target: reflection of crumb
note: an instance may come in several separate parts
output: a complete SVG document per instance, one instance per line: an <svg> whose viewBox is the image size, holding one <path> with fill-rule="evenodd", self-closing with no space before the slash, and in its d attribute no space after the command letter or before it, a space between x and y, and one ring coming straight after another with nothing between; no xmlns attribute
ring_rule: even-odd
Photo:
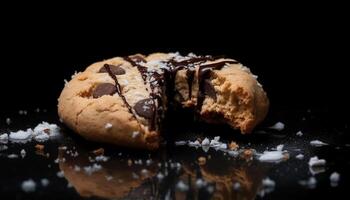
<svg viewBox="0 0 350 200"><path fill-rule="evenodd" d="M206 163L206 158L202 156L203 157L199 157L198 160L198 164L201 165L205 165Z"/></svg>
<svg viewBox="0 0 350 200"><path fill-rule="evenodd" d="M253 156L253 152L252 149L246 149L242 152L241 157L246 160L248 160L246 161L252 160Z"/></svg>
<svg viewBox="0 0 350 200"><path fill-rule="evenodd" d="M239 146L236 142L232 141L231 142L229 145L229 149L232 150L236 151L239 147Z"/></svg>
<svg viewBox="0 0 350 200"><path fill-rule="evenodd" d="M101 148L94 150L93 153L98 156L100 155L104 155L104 149L102 148Z"/></svg>

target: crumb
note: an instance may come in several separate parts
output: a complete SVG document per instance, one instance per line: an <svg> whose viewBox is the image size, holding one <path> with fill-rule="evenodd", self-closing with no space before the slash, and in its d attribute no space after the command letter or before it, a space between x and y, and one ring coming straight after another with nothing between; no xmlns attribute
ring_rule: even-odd
<svg viewBox="0 0 350 200"><path fill-rule="evenodd" d="M159 181L161 181L164 177L164 176L160 171L156 176Z"/></svg>
<svg viewBox="0 0 350 200"><path fill-rule="evenodd" d="M206 138L201 142L202 146L209 146L210 144L210 142L208 138Z"/></svg>
<svg viewBox="0 0 350 200"><path fill-rule="evenodd" d="M64 177L64 172L62 171L60 171L56 173L57 177L62 178Z"/></svg>
<svg viewBox="0 0 350 200"><path fill-rule="evenodd" d="M320 159L316 156L312 157L311 157L308 164L309 164L310 167L314 167L323 166L326 164L326 160L322 159Z"/></svg>
<svg viewBox="0 0 350 200"><path fill-rule="evenodd" d="M303 154L299 154L295 157L300 160L304 159L304 155Z"/></svg>
<svg viewBox="0 0 350 200"><path fill-rule="evenodd" d="M131 159L128 159L128 163L127 161L128 166L131 166L133 162L132 161Z"/></svg>
<svg viewBox="0 0 350 200"><path fill-rule="evenodd" d="M301 131L299 131L295 134L300 137L304 135L303 134Z"/></svg>
<svg viewBox="0 0 350 200"><path fill-rule="evenodd" d="M140 133L138 131L134 131L133 133L132 131L132 138L136 138Z"/></svg>
<svg viewBox="0 0 350 200"><path fill-rule="evenodd" d="M201 165L205 165L206 163L206 158L202 156L203 157L199 157L198 160L198 164Z"/></svg>
<svg viewBox="0 0 350 200"><path fill-rule="evenodd" d="M11 159L19 158L18 157L18 155L16 154L9 154L7 157Z"/></svg>
<svg viewBox="0 0 350 200"><path fill-rule="evenodd" d="M110 123L106 123L105 128L106 129L111 129L113 125Z"/></svg>
<svg viewBox="0 0 350 200"><path fill-rule="evenodd" d="M3 144L7 144L8 142L8 134L4 133L5 134L1 134L0 137L0 143Z"/></svg>
<svg viewBox="0 0 350 200"><path fill-rule="evenodd" d="M48 186L49 182L49 180L45 178L41 179L41 185L44 187Z"/></svg>
<svg viewBox="0 0 350 200"><path fill-rule="evenodd" d="M98 156L100 155L104 155L104 148L98 148L100 149L93 150L93 153Z"/></svg>
<svg viewBox="0 0 350 200"><path fill-rule="evenodd" d="M28 179L28 180L22 182L22 183L21 187L23 191L28 193L29 192L34 192L36 189L36 184L32 179Z"/></svg>
<svg viewBox="0 0 350 200"><path fill-rule="evenodd" d="M236 142L232 141L231 142L229 145L229 149L232 150L236 151L239 147L239 146Z"/></svg>
<svg viewBox="0 0 350 200"><path fill-rule="evenodd" d="M11 119L10 118L6 118L6 124L9 125L11 124Z"/></svg>
<svg viewBox="0 0 350 200"><path fill-rule="evenodd" d="M185 184L181 179L177 184L176 187L177 189L183 192L188 191L189 190L189 186Z"/></svg>
<svg viewBox="0 0 350 200"><path fill-rule="evenodd" d="M24 158L26 156L26 152L23 148L20 152L22 158Z"/></svg>
<svg viewBox="0 0 350 200"><path fill-rule="evenodd" d="M285 127L285 125L281 122L277 122L277 123L270 127L268 128L273 129L279 131L283 130Z"/></svg>
<svg viewBox="0 0 350 200"><path fill-rule="evenodd" d="M43 151L45 146L41 144L36 144L35 147L36 150L39 151Z"/></svg>
<svg viewBox="0 0 350 200"><path fill-rule="evenodd" d="M312 140L314 141L310 141L310 145L316 147L318 147L328 145L328 144L323 142L319 140Z"/></svg>
<svg viewBox="0 0 350 200"><path fill-rule="evenodd" d="M253 151L250 149L246 149L242 152L241 157L248 161L249 160L251 160L253 156Z"/></svg>
<svg viewBox="0 0 350 200"><path fill-rule="evenodd" d="M331 186L334 187L338 186L338 183L340 179L340 174L336 172L333 172L330 176L330 178Z"/></svg>

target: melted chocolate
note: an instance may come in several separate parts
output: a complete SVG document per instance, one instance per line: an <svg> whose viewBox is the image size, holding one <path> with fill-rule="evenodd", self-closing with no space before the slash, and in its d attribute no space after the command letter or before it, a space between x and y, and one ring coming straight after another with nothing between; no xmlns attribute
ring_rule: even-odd
<svg viewBox="0 0 350 200"><path fill-rule="evenodd" d="M213 87L214 86L208 86L208 84L205 84L206 79L209 79L211 76L212 70L218 70L222 68L227 63L236 64L239 62L235 61L220 61L222 62L218 62L209 64L202 65L199 67L198 74L198 80L199 88L197 100L197 109L200 113L206 93L206 89L207 91L207 95L214 96L212 93L216 91L215 90ZM213 100L216 100L216 95L215 93L215 99ZM209 87L212 87L212 89L209 89Z"/></svg>
<svg viewBox="0 0 350 200"><path fill-rule="evenodd" d="M121 64L117 65L115 65L105 64L99 71L99 73L107 73L107 71L105 66L108 65L113 74L118 75L122 75L126 73L125 71L121 66L120 68Z"/></svg>
<svg viewBox="0 0 350 200"><path fill-rule="evenodd" d="M111 78L115 81L115 85L116 91L120 97L121 97L124 103L127 107L130 113L133 114L135 118L136 118L132 111L132 109L130 105L127 101L124 95L122 95L121 91L121 87L116 76L112 71L109 65L107 64L104 65L104 66L107 72Z"/></svg>

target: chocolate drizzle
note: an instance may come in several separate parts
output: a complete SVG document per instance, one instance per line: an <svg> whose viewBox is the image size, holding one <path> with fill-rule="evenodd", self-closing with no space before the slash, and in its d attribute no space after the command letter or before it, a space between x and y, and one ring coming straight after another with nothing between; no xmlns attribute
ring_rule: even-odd
<svg viewBox="0 0 350 200"><path fill-rule="evenodd" d="M107 64L105 64L104 67L109 75L115 82L115 84L116 90L118 94L122 99L127 108L128 108L129 112L135 116L132 111L132 109L130 105L127 101L124 95L122 95L121 88L121 87L116 76L112 71L109 65Z"/></svg>

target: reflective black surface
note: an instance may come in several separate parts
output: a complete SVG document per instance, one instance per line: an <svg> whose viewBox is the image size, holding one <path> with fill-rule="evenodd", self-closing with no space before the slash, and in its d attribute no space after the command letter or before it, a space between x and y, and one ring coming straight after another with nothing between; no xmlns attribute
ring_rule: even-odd
<svg viewBox="0 0 350 200"><path fill-rule="evenodd" d="M348 125L344 121L334 119L329 110L285 110L281 109L277 112L272 111L265 123L258 127L252 135L244 136L224 126L209 126L186 119L181 120L182 127L170 125L167 137L168 141L158 152L139 151L88 142L73 133L60 124L62 131L62 137L45 143L44 155L37 152L34 147L37 142L33 141L25 144L18 144L10 143L1 145L5 145L9 148L1 151L0 162L0 190L2 197L7 197L13 199L75 199L79 198L102 199L250 199L291 199L328 198L341 197L349 187L349 164L350 142L348 134ZM212 148L207 152L203 151L201 147L175 146L172 142L182 140L193 140L206 137L211 138L218 135L222 136L220 140L225 142L236 141L242 149L251 148L259 152L273 148L280 144L284 144L284 149L289 152L289 159L279 163L262 163L255 158L251 161L238 156L236 158L224 152ZM46 112L36 112L29 110L27 115L19 115L17 111L4 113L13 120L10 125L1 124L1 133L34 127L42 120L59 124L55 111L50 109ZM301 185L299 181L308 179L312 176L308 164L309 158L313 156L326 159L327 163L321 173L314 175L317 181L316 187L312 189ZM22 181L33 178L37 186L35 192L27 193L21 189ZM102 146L109 161L103 162L90 161L96 157L92 151ZM329 177L332 172L338 172L341 176L337 187L331 187ZM281 131L272 130L265 128L278 121L285 123L286 127ZM316 139L329 143L329 145L321 147L312 147L309 142ZM275 187L264 187L262 181L268 177L276 183ZM95 172L87 173L84 168L96 164L102 167ZM43 187L40 182L41 178L46 178L50 181L48 187ZM198 158L202 156L206 158L206 162L203 166L198 163ZM300 153L305 155L303 160L296 159L295 156ZM23 148L27 153L25 157L21 159L20 152ZM8 154L18 154L19 158L9 159ZM297 131L301 131L305 134L300 137L295 135ZM59 150L58 146L66 146L67 150ZM60 171L65 172L61 178L56 173ZM196 183L198 179L204 180L206 184ZM179 181L185 184L185 188L178 186ZM235 184L240 182L240 187L236 189ZM77 165L80 171L74 170ZM0 120L4 122L4 116Z"/></svg>

